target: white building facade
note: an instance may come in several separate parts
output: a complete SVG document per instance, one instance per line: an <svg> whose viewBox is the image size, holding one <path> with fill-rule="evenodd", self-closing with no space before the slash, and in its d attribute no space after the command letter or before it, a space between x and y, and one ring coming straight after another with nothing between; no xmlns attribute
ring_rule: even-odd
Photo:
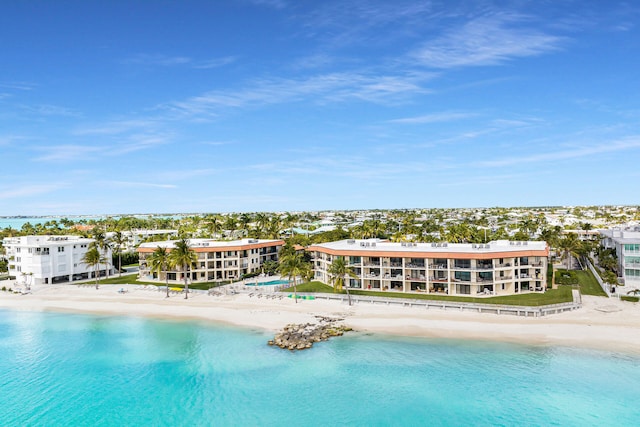
<svg viewBox="0 0 640 427"><path fill-rule="evenodd" d="M18 283L27 283L36 285L60 283L88 279L94 277L94 267L85 264L82 260L94 239L77 236L36 235L32 236L12 237L3 239L3 245L6 249L6 255L9 261L9 274L16 277ZM99 275L106 275L107 269L110 268L111 250L103 254L109 262L101 265L99 269Z"/></svg>
<svg viewBox="0 0 640 427"><path fill-rule="evenodd" d="M496 241L485 244L417 243L395 243L374 239L360 240L350 239L309 246L308 250L312 255L315 279L328 284L331 282L330 268L335 257L343 257L358 278L347 278L346 283L350 288L360 290L427 293L466 296L512 295L527 292L544 292L546 287L549 247L545 242L526 242Z"/></svg>
<svg viewBox="0 0 640 427"><path fill-rule="evenodd" d="M622 277L624 285L640 286L640 227L626 229L612 229L600 231L603 246L608 249L615 249L618 263L618 275Z"/></svg>
<svg viewBox="0 0 640 427"><path fill-rule="evenodd" d="M285 242L281 240L251 239L245 239L230 241L218 241L210 239L188 239L189 246L197 255L197 263L187 274L188 278L193 282L235 281L240 279L247 274L260 272L263 264L268 261L277 262L279 253ZM175 246L175 241L142 243L137 249L140 260L140 278L144 280L165 280L165 275L170 282L180 283L184 278L183 273L174 269L160 274L151 271L147 259L157 247L161 247L170 252Z"/></svg>

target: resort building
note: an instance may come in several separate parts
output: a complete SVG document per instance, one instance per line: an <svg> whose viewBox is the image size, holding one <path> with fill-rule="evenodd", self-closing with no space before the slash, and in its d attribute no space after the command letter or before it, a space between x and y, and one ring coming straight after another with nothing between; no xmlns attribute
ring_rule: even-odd
<svg viewBox="0 0 640 427"><path fill-rule="evenodd" d="M415 292L470 296L512 295L527 292L544 292L546 283L549 248L546 243L537 241L519 242L501 240L483 244L421 243L395 243L376 239L358 240L351 239L314 245L306 249L312 253L315 279L329 284L331 280L330 270L332 262L338 257L343 257L358 278L348 278L344 281L350 288L375 291Z"/></svg>
<svg viewBox="0 0 640 427"><path fill-rule="evenodd" d="M640 286L640 227L625 229L619 229L600 230L602 245L608 249L615 249L618 263L618 273L625 285Z"/></svg>
<svg viewBox="0 0 640 427"><path fill-rule="evenodd" d="M193 282L229 281L238 280L247 274L260 272L263 264L268 261L277 262L279 252L285 242L281 240L269 240L245 239L230 241L218 241L210 239L188 239L189 246L197 255L198 261L192 270L187 273L187 277ZM164 242L153 242L141 244L137 249L140 259L140 277L144 280L165 280L164 275L158 276L157 272L152 272L146 259L159 246L169 251L175 247L176 241L166 241ZM184 278L183 273L174 268L166 273L169 281L181 282Z"/></svg>
<svg viewBox="0 0 640 427"><path fill-rule="evenodd" d="M15 276L19 283L32 284L49 284L81 280L93 278L95 267L86 264L82 261L85 255L94 239L74 236L32 235L34 236L11 237L3 239L3 245L6 249L9 262L9 276ZM107 275L107 269L111 269L110 262L100 265L98 275ZM111 260L112 255L110 249L103 255L106 260ZM26 283L28 278L30 283Z"/></svg>

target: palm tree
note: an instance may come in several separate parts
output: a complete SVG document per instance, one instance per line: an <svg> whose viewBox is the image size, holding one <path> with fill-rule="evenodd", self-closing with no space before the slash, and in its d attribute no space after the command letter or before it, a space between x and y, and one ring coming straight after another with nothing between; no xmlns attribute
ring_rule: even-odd
<svg viewBox="0 0 640 427"><path fill-rule="evenodd" d="M94 268L95 285L97 290L99 288L98 283L98 274L100 265L104 259L96 246L92 245L82 258L82 262L88 266Z"/></svg>
<svg viewBox="0 0 640 427"><path fill-rule="evenodd" d="M205 222L206 228L210 238L216 238L222 228L222 224L220 216L214 214L212 215L207 215L205 218Z"/></svg>
<svg viewBox="0 0 640 427"><path fill-rule="evenodd" d="M168 277L167 270L170 263L169 254L164 247L158 246L154 251L147 259L148 264L151 271L157 273L159 279L162 272L165 272L166 294L167 299L169 295Z"/></svg>
<svg viewBox="0 0 640 427"><path fill-rule="evenodd" d="M345 288L347 293L348 299L348 305L351 306L351 300L349 290L349 286L345 282L346 277L357 279L358 277L355 273L352 268L347 265L345 258L341 256L336 256L333 260L328 272L330 275L330 280L334 287L334 291L341 291L343 287Z"/></svg>
<svg viewBox="0 0 640 427"><path fill-rule="evenodd" d="M580 245L580 241L575 233L568 233L559 243L559 247L564 251L567 261L567 269L571 269L571 255L576 253Z"/></svg>
<svg viewBox="0 0 640 427"><path fill-rule="evenodd" d="M189 270L197 263L197 254L190 248L188 239L183 237L175 243L175 245L169 255L170 265L180 268L183 273L185 288L185 299L188 299L188 279L187 275Z"/></svg>
<svg viewBox="0 0 640 427"><path fill-rule="evenodd" d="M280 263L278 269L281 275L288 276L290 282L293 281L294 293L294 299L297 304L297 276L303 276L306 272L308 265L304 260L303 255L300 253L294 252L283 255L280 259Z"/></svg>
<svg viewBox="0 0 640 427"><path fill-rule="evenodd" d="M121 277L122 263L122 246L127 240L126 238L120 230L117 230L111 240L115 246L113 248L117 251L118 257L118 269L119 277Z"/></svg>
<svg viewBox="0 0 640 427"><path fill-rule="evenodd" d="M109 274L109 261L106 256L107 253L110 248L110 244L104 232L100 229L96 229L93 234L94 242L91 244L103 254L103 261L105 264L105 269L106 277L108 280Z"/></svg>

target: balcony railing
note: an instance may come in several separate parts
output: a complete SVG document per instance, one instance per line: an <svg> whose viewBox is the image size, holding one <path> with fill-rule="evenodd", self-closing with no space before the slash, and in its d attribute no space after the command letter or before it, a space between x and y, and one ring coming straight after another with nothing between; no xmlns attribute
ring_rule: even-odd
<svg viewBox="0 0 640 427"><path fill-rule="evenodd" d="M415 269L419 269L419 268L423 269L425 268L425 264L409 263L406 266L406 268Z"/></svg>

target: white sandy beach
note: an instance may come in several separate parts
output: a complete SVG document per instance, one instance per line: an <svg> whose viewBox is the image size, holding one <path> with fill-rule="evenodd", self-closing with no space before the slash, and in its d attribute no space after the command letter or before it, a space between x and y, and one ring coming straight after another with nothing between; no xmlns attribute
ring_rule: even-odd
<svg viewBox="0 0 640 427"><path fill-rule="evenodd" d="M275 331L290 323L316 322L316 315L340 317L345 319L344 323L357 331L409 336L472 339L515 342L539 345L558 345L613 350L640 354L640 305L606 298L584 296L582 309L538 318L441 310L432 308L391 306L360 303L350 307L345 302L320 300L302 300L296 304L291 298L270 299L251 297L246 293L217 296L192 293L187 301L180 294L166 298L163 292L140 289L136 286L102 285L98 291L93 287L79 287L74 285L41 286L24 295L0 291L0 307L17 310L44 311L42 310L140 316L180 319L197 319ZM123 294L117 292L123 287L129 291Z"/></svg>

